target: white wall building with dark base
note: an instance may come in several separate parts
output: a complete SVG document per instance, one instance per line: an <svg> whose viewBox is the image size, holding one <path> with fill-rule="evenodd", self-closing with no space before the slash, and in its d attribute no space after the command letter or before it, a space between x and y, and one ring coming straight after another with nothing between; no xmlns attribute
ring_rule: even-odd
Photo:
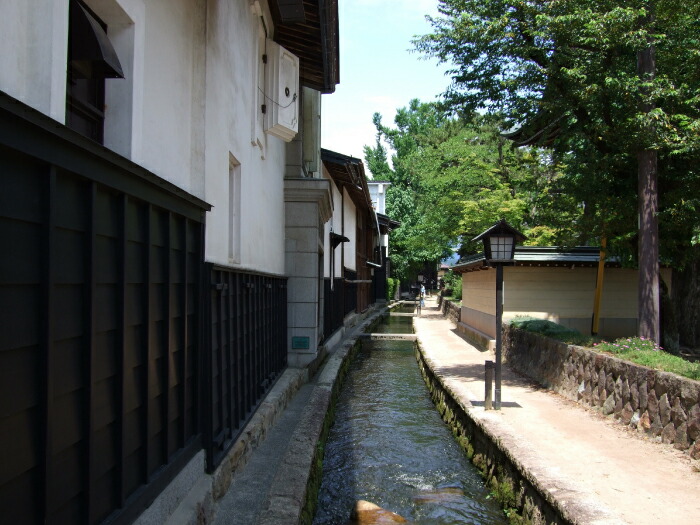
<svg viewBox="0 0 700 525"><path fill-rule="evenodd" d="M338 0L288 2L253 0L5 0L0 6L0 166L0 229L6 245L1 258L0 301L4 315L0 332L0 440L10 455L0 480L0 514L17 523L129 523L145 510L141 521L164 521L195 484L225 460L243 428L284 369L310 363L322 338L324 226L333 213L329 184L320 174L320 94L333 92L338 81ZM317 294L308 295L306 284L314 283ZM307 336L308 350L295 347Z"/></svg>

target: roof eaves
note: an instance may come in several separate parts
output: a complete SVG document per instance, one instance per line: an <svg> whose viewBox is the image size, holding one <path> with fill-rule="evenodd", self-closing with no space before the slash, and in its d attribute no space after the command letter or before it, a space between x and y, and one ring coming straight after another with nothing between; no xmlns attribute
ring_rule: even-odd
<svg viewBox="0 0 700 525"><path fill-rule="evenodd" d="M524 266L538 264L561 266L577 265L590 266L596 265L599 261L600 251L598 247L583 246L565 250L555 247L545 247L517 246L514 254L516 266ZM462 259L458 264L452 267L453 271L460 273L476 270L488 266L483 252ZM605 261L607 266L620 266L620 258L613 256L608 256Z"/></svg>
<svg viewBox="0 0 700 525"><path fill-rule="evenodd" d="M333 93L339 81L339 33L338 0L301 0L293 4L295 16L285 16L290 6L280 0L272 0L270 4L275 27L274 40L300 59L300 84L326 94Z"/></svg>

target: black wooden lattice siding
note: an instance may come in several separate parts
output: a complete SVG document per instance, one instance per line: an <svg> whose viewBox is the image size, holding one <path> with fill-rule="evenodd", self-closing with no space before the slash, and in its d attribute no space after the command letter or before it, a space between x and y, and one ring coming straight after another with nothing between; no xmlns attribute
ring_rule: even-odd
<svg viewBox="0 0 700 525"><path fill-rule="evenodd" d="M0 97L0 314L0 509L3 523L94 524L105 520L130 522L201 447L199 398L201 273L204 203L179 195L163 181L159 188L139 168L31 111L8 109L7 97Z"/></svg>
<svg viewBox="0 0 700 525"><path fill-rule="evenodd" d="M357 284L351 281L357 280L357 272L344 268L344 275L345 279L344 284L344 316L357 311Z"/></svg>
<svg viewBox="0 0 700 525"><path fill-rule="evenodd" d="M101 522L128 523L138 516L193 456L204 447L209 472L216 467L287 363L287 294L285 278L242 272L203 263L204 214L209 206L127 160L78 135L0 92L0 343L0 523L92 524Z"/></svg>
<svg viewBox="0 0 700 525"><path fill-rule="evenodd" d="M345 306L344 301L344 281L341 277L333 279L333 286L331 289L331 279L325 278L324 283L324 339L328 338L338 329L342 326L345 313L344 310Z"/></svg>
<svg viewBox="0 0 700 525"><path fill-rule="evenodd" d="M208 318L210 322L208 375L211 379L208 395L208 416L206 440L208 471L213 471L219 464L264 396L271 388L287 364L286 334L287 330L287 290L285 278L235 271L231 269L208 264L206 272L210 277L210 296Z"/></svg>

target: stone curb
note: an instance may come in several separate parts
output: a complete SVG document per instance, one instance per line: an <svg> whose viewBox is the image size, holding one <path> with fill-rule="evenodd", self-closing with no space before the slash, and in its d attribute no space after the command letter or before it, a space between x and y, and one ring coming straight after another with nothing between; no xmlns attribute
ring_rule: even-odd
<svg viewBox="0 0 700 525"><path fill-rule="evenodd" d="M498 450L500 458L489 458L497 464L505 459L527 484L531 486L559 518L558 523L597 525L620 525L626 522L615 516L609 509L602 507L601 503L582 494L573 483L558 476L540 463L538 455L520 444L517 436L512 435L510 431L499 424L498 415L478 410L467 400L458 395L451 380L442 376L436 363L426 355L425 344L419 336L418 345L421 358L434 378L434 382L450 399L473 426L475 431L479 433ZM493 455L489 450L478 450L479 439L472 438L470 441L474 444L476 454ZM433 395L434 386L430 392Z"/></svg>
<svg viewBox="0 0 700 525"><path fill-rule="evenodd" d="M349 352L349 347L345 347L326 364L320 374L327 380L315 386L301 420L291 437L287 450L281 462L270 489L267 502L264 506L259 523L266 525L299 523L306 503L308 481L311 476L317 444L321 438L325 417L331 402L331 392L335 378Z"/></svg>
<svg viewBox="0 0 700 525"><path fill-rule="evenodd" d="M386 313L387 309L383 308L371 315L358 325L336 350L331 353L319 372L315 382L315 386L301 420L290 439L290 443L272 483L264 509L258 524L263 525L286 525L305 522L304 512L310 498L315 500L316 494L309 494L312 477L318 473L314 472L318 444L324 439L323 433L328 411L334 401L333 396L341 386L338 381L342 369L351 358L362 333Z"/></svg>
<svg viewBox="0 0 700 525"><path fill-rule="evenodd" d="M264 399L255 413L240 435L235 444L228 453L226 457L212 475L212 496L215 502L222 498L226 493L231 484L232 478L236 471L245 465L256 448L265 438L268 431L276 421L303 384L307 382L308 378L307 370L302 369L286 369L268 395Z"/></svg>
<svg viewBox="0 0 700 525"><path fill-rule="evenodd" d="M263 401L254 415L241 433L236 443L213 474L202 474L165 522L169 525L200 525L213 522L218 502L226 493L231 484L235 471L243 467L260 442L264 440L268 430L274 423L300 388L308 379L308 372L303 369L286 369ZM145 525L152 522L150 515L153 509L149 509L136 521Z"/></svg>

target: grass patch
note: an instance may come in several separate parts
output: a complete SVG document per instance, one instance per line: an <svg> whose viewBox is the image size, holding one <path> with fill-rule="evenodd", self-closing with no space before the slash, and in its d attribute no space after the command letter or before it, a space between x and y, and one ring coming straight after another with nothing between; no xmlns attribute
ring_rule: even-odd
<svg viewBox="0 0 700 525"><path fill-rule="evenodd" d="M584 335L574 329L568 328L548 320L538 319L530 317L521 316L515 318L511 321L511 325L521 329L555 339L568 344L583 346L591 346L594 341L592 337Z"/></svg>
<svg viewBox="0 0 700 525"><path fill-rule="evenodd" d="M691 362L667 352L650 340L637 337L621 338L612 342L600 341L596 338L584 335L577 331L550 321L523 316L512 319L511 325L521 329L555 339L570 344L587 347L602 353L612 354L621 359L653 369L672 373L695 380L700 380L700 362Z"/></svg>
<svg viewBox="0 0 700 525"><path fill-rule="evenodd" d="M595 350L612 354L619 358L658 370L669 372L695 380L700 380L700 363L694 363L666 352L652 341L648 339L636 337L620 338L613 342L603 341L592 346Z"/></svg>
<svg viewBox="0 0 700 525"><path fill-rule="evenodd" d="M453 296L443 296L442 300L445 301L449 301L460 307L462 306L461 299L462 298L458 299Z"/></svg>

